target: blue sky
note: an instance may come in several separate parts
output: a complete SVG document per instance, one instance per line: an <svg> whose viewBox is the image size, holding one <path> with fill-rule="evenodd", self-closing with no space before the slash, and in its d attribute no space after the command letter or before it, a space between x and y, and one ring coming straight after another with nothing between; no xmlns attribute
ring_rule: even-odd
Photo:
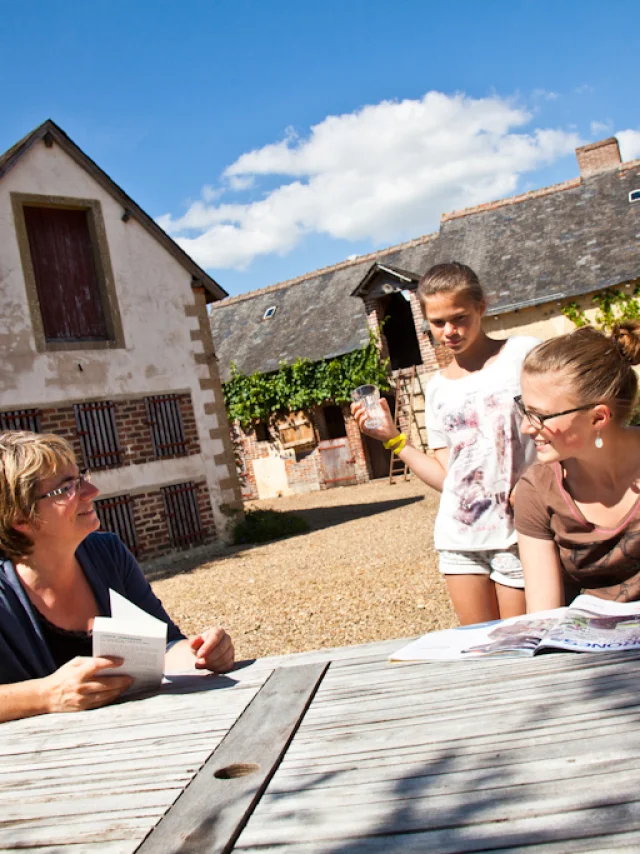
<svg viewBox="0 0 640 854"><path fill-rule="evenodd" d="M232 294L253 290L365 252L437 230L440 213L576 177L575 145L618 134L624 159L640 158L640 117L634 38L640 27L640 4L633 0L565 2L497 0L440 3L415 0L259 0L193 2L97 0L36 0L28 4L5 4L0 39L0 77L3 89L0 147L2 151L49 116Z"/></svg>

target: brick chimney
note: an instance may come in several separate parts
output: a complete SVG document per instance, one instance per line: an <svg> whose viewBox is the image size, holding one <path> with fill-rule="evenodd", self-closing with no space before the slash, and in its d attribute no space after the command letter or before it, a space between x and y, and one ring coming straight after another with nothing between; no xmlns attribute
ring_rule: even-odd
<svg viewBox="0 0 640 854"><path fill-rule="evenodd" d="M578 161L581 177L588 177L594 174L614 169L621 163L619 147L616 137L611 137L576 149L576 156Z"/></svg>

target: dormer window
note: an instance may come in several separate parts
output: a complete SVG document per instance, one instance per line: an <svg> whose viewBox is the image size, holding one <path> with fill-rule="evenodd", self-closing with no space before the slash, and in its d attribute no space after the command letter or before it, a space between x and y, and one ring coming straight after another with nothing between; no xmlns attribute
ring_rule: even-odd
<svg viewBox="0 0 640 854"><path fill-rule="evenodd" d="M640 189L632 190L629 194L629 202L631 203L635 203L640 202Z"/></svg>
<svg viewBox="0 0 640 854"><path fill-rule="evenodd" d="M266 320L272 318L276 312L276 306L272 306L268 308L267 308L263 316L263 320Z"/></svg>

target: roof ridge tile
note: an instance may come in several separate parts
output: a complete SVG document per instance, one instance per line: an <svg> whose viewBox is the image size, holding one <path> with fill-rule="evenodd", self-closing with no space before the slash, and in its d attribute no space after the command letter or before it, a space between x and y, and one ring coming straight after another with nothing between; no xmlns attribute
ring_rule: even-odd
<svg viewBox="0 0 640 854"><path fill-rule="evenodd" d="M442 224L450 220L488 211L537 198L546 196L566 190L575 188L581 185L581 177L576 177L567 181L530 191L514 196L488 202L442 214L441 219Z"/></svg>

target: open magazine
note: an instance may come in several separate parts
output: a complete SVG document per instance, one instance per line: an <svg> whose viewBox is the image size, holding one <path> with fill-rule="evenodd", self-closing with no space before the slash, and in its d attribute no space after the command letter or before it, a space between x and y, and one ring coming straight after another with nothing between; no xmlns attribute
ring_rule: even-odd
<svg viewBox="0 0 640 854"><path fill-rule="evenodd" d="M565 650L577 652L610 652L626 650L640 650L640 602L617 603L584 594L577 597L569 607L534 613L504 620L430 633L409 644L391 656L390 661L469 659L492 655L519 657L532 656L549 650Z"/></svg>

